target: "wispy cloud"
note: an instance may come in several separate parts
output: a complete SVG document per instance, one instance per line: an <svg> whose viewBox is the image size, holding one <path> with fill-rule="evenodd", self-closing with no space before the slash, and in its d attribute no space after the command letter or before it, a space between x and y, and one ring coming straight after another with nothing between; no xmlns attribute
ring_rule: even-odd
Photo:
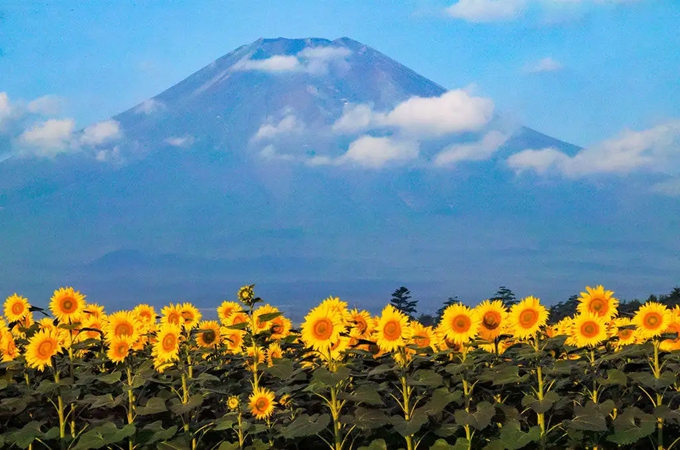
<svg viewBox="0 0 680 450"><path fill-rule="evenodd" d="M658 193L668 196L675 197L680 197L680 178L673 178L654 184L651 188L652 191Z"/></svg>
<svg viewBox="0 0 680 450"><path fill-rule="evenodd" d="M397 165L418 159L420 153L418 141L408 140L403 140L393 137L376 137L368 135L363 135L352 142L344 154L335 158L321 155L310 158L305 161L307 165L313 166L328 165L347 165L370 169L380 169L388 165Z"/></svg>
<svg viewBox="0 0 680 450"><path fill-rule="evenodd" d="M111 119L91 125L85 128L80 139L81 144L96 146L116 138L119 138L121 134L120 123L112 119Z"/></svg>
<svg viewBox="0 0 680 450"><path fill-rule="evenodd" d="M63 107L64 101L62 98L54 95L47 95L28 102L27 109L31 113L49 116L56 115L60 113Z"/></svg>
<svg viewBox="0 0 680 450"><path fill-rule="evenodd" d="M26 147L29 152L37 156L51 157L69 150L73 144L72 140L75 123L72 119L51 119L36 124L22 133L18 139L21 145Z"/></svg>
<svg viewBox="0 0 680 450"><path fill-rule="evenodd" d="M345 62L345 59L351 55L351 51L345 47L327 46L318 46L314 47L307 47L299 52L295 55L275 55L268 58L260 59L252 59L248 56L235 63L231 70L234 71L258 71L272 73L279 73L302 72L314 74L322 74L327 72L330 64Z"/></svg>
<svg viewBox="0 0 680 450"><path fill-rule="evenodd" d="M617 136L582 150L575 155L571 156L552 148L536 149L528 149L512 155L508 160L508 165L517 172L532 171L539 173L553 172L573 178L606 173L615 174L626 174L643 170L662 173L680 170L680 154L677 150L680 146L680 118L642 131L625 130Z"/></svg>
<svg viewBox="0 0 680 450"><path fill-rule="evenodd" d="M279 135L303 132L304 128L304 124L292 114L287 114L279 123L268 123L261 125L257 132L255 134L252 139L254 142L273 138Z"/></svg>
<svg viewBox="0 0 680 450"><path fill-rule="evenodd" d="M494 130L489 132L479 141L466 144L457 144L449 146L436 155L434 161L434 165L440 167L451 166L463 161L479 161L488 159L506 142L508 135L499 131Z"/></svg>
<svg viewBox="0 0 680 450"><path fill-rule="evenodd" d="M494 22L512 20L522 15L528 4L528 0L460 0L445 9L449 16L475 23Z"/></svg>
<svg viewBox="0 0 680 450"><path fill-rule="evenodd" d="M165 107L164 103L154 99L148 99L139 104L135 110L136 114L144 114L149 115L161 110Z"/></svg>
<svg viewBox="0 0 680 450"><path fill-rule="evenodd" d="M183 136L171 136L165 139L164 142L169 145L175 147L183 148L190 147L195 142L195 138L190 135L185 135Z"/></svg>
<svg viewBox="0 0 680 450"><path fill-rule="evenodd" d="M524 71L531 74L549 72L554 72L562 70L564 66L562 64L551 57L545 57L536 62L529 64L524 67Z"/></svg>

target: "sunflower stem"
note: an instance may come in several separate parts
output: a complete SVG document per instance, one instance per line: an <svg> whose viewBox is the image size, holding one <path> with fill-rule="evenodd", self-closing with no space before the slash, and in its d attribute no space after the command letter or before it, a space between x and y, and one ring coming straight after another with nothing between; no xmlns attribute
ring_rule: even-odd
<svg viewBox="0 0 680 450"><path fill-rule="evenodd" d="M239 450L243 450L245 442L245 435L243 430L243 426L242 413L239 406L238 419L238 425L237 434L239 442Z"/></svg>
<svg viewBox="0 0 680 450"><path fill-rule="evenodd" d="M127 377L128 408L127 415L128 424L134 424L135 412L134 402L135 400L132 387L133 385L133 379L130 364L131 364L128 360L128 364L126 369ZM132 435L129 439L129 450L134 450L134 445L133 439Z"/></svg>
<svg viewBox="0 0 680 450"><path fill-rule="evenodd" d="M536 392L539 402L543 400L545 395L544 388L544 382L542 368L539 360L536 366L537 383L538 387ZM537 413L537 421L540 428L540 444L541 448L545 448L546 442L546 436L545 413ZM533 338L534 342L534 348L538 358L540 354L540 346L538 333L536 333Z"/></svg>
<svg viewBox="0 0 680 450"><path fill-rule="evenodd" d="M403 407L404 418L407 423L411 420L410 407L410 403L411 387L407 385L407 380L404 372L404 368L402 365L402 373L400 378L401 384L401 389L403 401L402 403ZM413 435L408 435L410 436L405 436L406 445L408 450L413 450ZM402 356L405 358L405 350L404 352L403 348L399 350L404 353Z"/></svg>
<svg viewBox="0 0 680 450"><path fill-rule="evenodd" d="M465 410L468 415L470 413L471 395L473 388L467 381L466 370L463 370L462 381L464 395L465 401ZM464 427L466 438L468 442L468 449L472 449L472 432L471 428L469 424L465 424ZM465 344L461 344L461 364L465 364L467 357L467 353L468 349Z"/></svg>
<svg viewBox="0 0 680 450"><path fill-rule="evenodd" d="M653 374L656 379L659 379L661 375L661 367L659 361L659 354L660 340L656 339L653 342L654 353L653 370ZM658 416L657 421L657 450L664 450L663 439L663 418ZM656 392L656 402L655 407L661 406L663 402L663 394Z"/></svg>
<svg viewBox="0 0 680 450"><path fill-rule="evenodd" d="M59 435L62 441L65 437L65 433L66 423L64 413L64 406L62 397L61 392L61 388L59 385L57 388L58 393L57 398L57 411L59 422ZM60 379L58 370L56 368L56 363L55 368L54 379L56 384L59 384Z"/></svg>

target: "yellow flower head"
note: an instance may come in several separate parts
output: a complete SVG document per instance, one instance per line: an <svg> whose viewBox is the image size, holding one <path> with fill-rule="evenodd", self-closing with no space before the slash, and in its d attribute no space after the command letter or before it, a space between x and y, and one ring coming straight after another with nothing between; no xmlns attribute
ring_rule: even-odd
<svg viewBox="0 0 680 450"><path fill-rule="evenodd" d="M169 305L165 306L161 309L161 324L168 324L180 326L184 323L184 321L180 311L181 305L177 305L170 303Z"/></svg>
<svg viewBox="0 0 680 450"><path fill-rule="evenodd" d="M79 292L70 287L66 288L61 288L55 291L50 303L50 309L54 317L58 319L62 323L68 323L70 319L73 322L77 322L84 310L85 304L85 296Z"/></svg>
<svg viewBox="0 0 680 450"><path fill-rule="evenodd" d="M479 330L479 334L481 338L488 341L492 341L501 335L503 328L506 324L508 319L508 312L502 301L498 300L491 301L486 299L475 308L479 317L481 318Z"/></svg>
<svg viewBox="0 0 680 450"><path fill-rule="evenodd" d="M322 301L320 305L322 307L328 308L333 312L341 316L344 325L346 326L350 316L347 303L341 300L337 297L330 296Z"/></svg>
<svg viewBox="0 0 680 450"><path fill-rule="evenodd" d="M541 327L547 323L549 314L546 308L540 304L540 299L530 296L521 301L517 304L512 306L510 313L509 320L513 333L513 337L517 339L526 339L535 335Z"/></svg>
<svg viewBox="0 0 680 450"><path fill-rule="evenodd" d="M632 320L633 324L636 325L639 336L643 341L660 335L667 329L671 322L671 313L665 305L655 302L647 302L639 308Z"/></svg>
<svg viewBox="0 0 680 450"><path fill-rule="evenodd" d="M460 303L448 306L444 311L439 327L440 331L445 338L457 344L465 344L476 336L480 328L481 320L478 311L472 309Z"/></svg>
<svg viewBox="0 0 680 450"><path fill-rule="evenodd" d="M594 347L607 340L607 325L604 317L595 314L591 312L586 312L578 315L573 319L572 336L577 347Z"/></svg>
<svg viewBox="0 0 680 450"><path fill-rule="evenodd" d="M253 287L254 286L250 285L248 286L244 286L239 289L237 293L237 296L240 301L246 304L250 304L254 297L254 292Z"/></svg>
<svg viewBox="0 0 680 450"><path fill-rule="evenodd" d="M138 321L148 326L155 324L156 320L156 313L154 307L147 304L140 304L135 307L132 311L133 315L137 318Z"/></svg>
<svg viewBox="0 0 680 450"><path fill-rule="evenodd" d="M283 358L283 351L281 347L276 341L268 345L266 357L267 363L270 366L274 365L275 361Z"/></svg>
<svg viewBox="0 0 680 450"><path fill-rule="evenodd" d="M30 313L30 305L27 299L23 297L19 296L16 293L11 296L7 298L4 304L4 316L10 323L20 321Z"/></svg>
<svg viewBox="0 0 680 450"><path fill-rule="evenodd" d="M261 319L262 317L270 314L279 313L279 309L275 307L268 304L264 304L253 311L254 320L256 328L253 333L260 333L269 329L272 324L272 320L265 320Z"/></svg>
<svg viewBox="0 0 680 450"><path fill-rule="evenodd" d="M264 388L257 388L249 397L249 405L251 414L257 419L261 420L269 417L273 413L275 404L275 397L273 392Z"/></svg>
<svg viewBox="0 0 680 450"><path fill-rule="evenodd" d="M233 395L228 398L227 403L228 408L232 410L236 410L239 408L240 402L238 396Z"/></svg>
<svg viewBox="0 0 680 450"><path fill-rule="evenodd" d="M238 312L242 312L242 307L238 303L230 301L225 301L217 308L217 312L220 322L225 325L226 325L231 315Z"/></svg>
<svg viewBox="0 0 680 450"><path fill-rule="evenodd" d="M579 303L577 308L578 312L582 314L588 312L592 313L607 320L611 319L617 315L617 308L619 303L617 299L613 297L614 291L606 291L602 285L595 288L586 287L586 292L580 292Z"/></svg>
<svg viewBox="0 0 680 450"><path fill-rule="evenodd" d="M169 324L165 324L160 326L159 330L157 334L156 341L152 349L152 355L154 359L154 364L157 369L163 367L164 364L169 363L178 359L179 355L181 332L181 328L177 325Z"/></svg>
<svg viewBox="0 0 680 450"><path fill-rule="evenodd" d="M271 320L270 324L271 338L277 340L282 339L290 335L292 327L292 322L287 318L282 315Z"/></svg>
<svg viewBox="0 0 680 450"><path fill-rule="evenodd" d="M238 354L242 353L243 349L243 338L244 332L239 330L229 329L224 326L221 330L222 336L228 350L233 354Z"/></svg>
<svg viewBox="0 0 680 450"><path fill-rule="evenodd" d="M301 327L301 337L305 344L318 351L328 350L339 338L341 332L345 331L341 315L326 306L320 305L310 311Z"/></svg>
<svg viewBox="0 0 680 450"><path fill-rule="evenodd" d="M115 337L127 336L133 343L139 339L140 335L140 330L141 324L133 313L129 311L119 311L107 316L107 320L103 330L107 339L110 340Z"/></svg>
<svg viewBox="0 0 680 450"><path fill-rule="evenodd" d="M396 309L391 305L387 305L383 310L378 322L375 332L376 336L376 342L381 350L387 352L394 351L406 345L412 336L412 330L410 326L408 317Z"/></svg>
<svg viewBox="0 0 680 450"><path fill-rule="evenodd" d="M179 312L182 318L181 324L183 328L189 330L195 328L198 324L201 319L202 315L198 309L192 304L187 302L182 304L179 308Z"/></svg>
<svg viewBox="0 0 680 450"><path fill-rule="evenodd" d="M95 303L86 303L84 309L84 313L86 317L91 317L102 318L105 316L104 307L99 305Z"/></svg>
<svg viewBox="0 0 680 450"><path fill-rule="evenodd" d="M101 339L105 322L103 319L95 316L89 316L84 319L82 325L83 330L81 332L83 339Z"/></svg>
<svg viewBox="0 0 680 450"><path fill-rule="evenodd" d="M2 357L2 362L9 362L14 360L19 355L14 336L10 332L3 330L0 334L0 354Z"/></svg>
<svg viewBox="0 0 680 450"><path fill-rule="evenodd" d="M337 341L331 346L327 355L325 353L321 355L327 360L329 358L337 361L342 360L345 355L345 351L349 348L352 338L345 336L341 335Z"/></svg>
<svg viewBox="0 0 680 450"><path fill-rule="evenodd" d="M411 321L412 337L412 343L418 347L422 349L430 347L433 351L437 351L438 339L436 334L431 326L424 326L420 323L416 321Z"/></svg>
<svg viewBox="0 0 680 450"><path fill-rule="evenodd" d="M221 344L221 332L219 324L215 321L203 321L199 323L196 338L197 343L200 347L207 348L213 348Z"/></svg>
<svg viewBox="0 0 680 450"><path fill-rule="evenodd" d="M612 323L611 332L612 337L616 337L618 339L613 344L618 348L628 345L635 344L637 340L637 332L631 319L622 317L614 319Z"/></svg>
<svg viewBox="0 0 680 450"><path fill-rule="evenodd" d="M30 339L26 348L26 359L27 365L31 368L35 368L43 372L46 366L52 366L52 357L59 353L62 347L56 332L41 330L34 334Z"/></svg>
<svg viewBox="0 0 680 450"><path fill-rule="evenodd" d="M360 311L355 308L349 312L349 323L351 324L350 333L351 337L365 339L369 338L375 327L375 322L368 311L362 310Z"/></svg>
<svg viewBox="0 0 680 450"><path fill-rule="evenodd" d="M115 363L122 363L129 354L132 349L133 340L129 336L123 335L119 335L117 336L113 336L108 342L109 347L107 351L107 356L111 361Z"/></svg>

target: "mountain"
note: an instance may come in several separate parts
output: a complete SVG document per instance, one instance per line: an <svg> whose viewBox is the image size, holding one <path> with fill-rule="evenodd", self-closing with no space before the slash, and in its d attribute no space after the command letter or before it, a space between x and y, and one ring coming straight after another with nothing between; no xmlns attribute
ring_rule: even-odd
<svg viewBox="0 0 680 450"><path fill-rule="evenodd" d="M656 219L619 206L608 185L545 183L518 177L505 164L506 157L521 150L553 147L573 156L580 148L509 121L486 98L463 90L449 91L377 51L352 39L278 39L262 39L238 48L156 96L112 118L94 133L85 129L77 134L78 150L50 159L12 158L0 163L0 228L2 235L0 294L19 291L44 304L50 290L71 283L95 300L120 308L142 301L158 302L195 300L210 307L245 283L257 283L260 295L301 315L310 303L331 294L375 308L387 301L394 288L406 284L430 313L451 294L474 301L492 294L501 283L523 294L535 293L559 300L588 283L612 281L629 293L666 283L676 268L625 254L625 248L642 237L646 253L672 258L673 246L663 245ZM611 226L635 219L636 229Z"/></svg>

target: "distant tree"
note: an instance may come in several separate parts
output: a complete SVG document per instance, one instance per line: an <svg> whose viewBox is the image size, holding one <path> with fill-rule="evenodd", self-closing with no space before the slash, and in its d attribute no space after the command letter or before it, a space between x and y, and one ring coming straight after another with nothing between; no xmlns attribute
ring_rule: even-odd
<svg viewBox="0 0 680 450"><path fill-rule="evenodd" d="M659 301L668 307L672 308L680 304L680 287L676 287L668 294L660 296Z"/></svg>
<svg viewBox="0 0 680 450"><path fill-rule="evenodd" d="M442 307L438 310L436 314L435 323L437 324L440 322L445 310L449 306L455 304L460 303L459 297L454 295L454 296L448 298L444 303Z"/></svg>
<svg viewBox="0 0 680 450"><path fill-rule="evenodd" d="M424 326L434 326L436 318L433 316L429 314L420 314L416 320Z"/></svg>
<svg viewBox="0 0 680 450"><path fill-rule="evenodd" d="M620 316L628 317L632 317L642 304L638 299L634 299L629 301L624 300L619 303L618 310ZM649 296L655 298L655 296Z"/></svg>
<svg viewBox="0 0 680 450"><path fill-rule="evenodd" d="M411 298L410 291L406 287L402 286L396 290L392 294L392 298L390 302L392 306L406 315L411 319L413 319L416 313L418 300L410 300Z"/></svg>
<svg viewBox="0 0 680 450"><path fill-rule="evenodd" d="M578 304L578 295L571 295L568 300L559 302L549 308L549 319L551 323L556 323L563 319L567 317L574 316L576 312Z"/></svg>
<svg viewBox="0 0 680 450"><path fill-rule="evenodd" d="M510 307L518 303L516 299L515 295L510 289L505 286L499 286L498 290L494 296L489 299L493 301L496 300L501 300L506 307Z"/></svg>

